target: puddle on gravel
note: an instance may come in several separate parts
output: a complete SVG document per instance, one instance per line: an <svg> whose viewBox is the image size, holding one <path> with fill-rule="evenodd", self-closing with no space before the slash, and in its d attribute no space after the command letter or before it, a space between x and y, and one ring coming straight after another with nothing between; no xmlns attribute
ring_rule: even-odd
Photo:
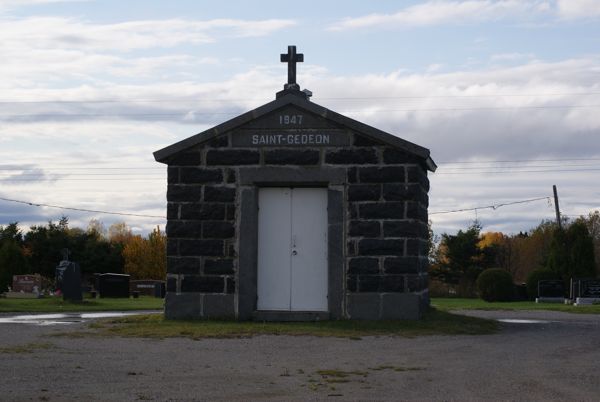
<svg viewBox="0 0 600 402"><path fill-rule="evenodd" d="M4 323L19 324L28 324L44 326L53 325L60 325L77 323L99 318L121 317L140 314L154 314L159 312L153 311L136 311L134 312L106 312L84 313L68 313L46 314L17 315L0 317L0 324Z"/></svg>
<svg viewBox="0 0 600 402"><path fill-rule="evenodd" d="M541 320L527 319L497 319L497 321L505 323L526 324L543 324L550 323L550 321Z"/></svg>

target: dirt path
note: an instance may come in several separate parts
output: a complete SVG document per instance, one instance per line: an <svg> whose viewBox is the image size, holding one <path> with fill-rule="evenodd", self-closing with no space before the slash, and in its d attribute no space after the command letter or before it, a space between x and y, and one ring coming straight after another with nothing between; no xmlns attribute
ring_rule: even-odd
<svg viewBox="0 0 600 402"><path fill-rule="evenodd" d="M431 336L416 338L369 337L358 340L308 337L260 336L249 339L213 339L196 341L185 339L154 340L99 337L71 338L52 334L79 331L85 324L46 326L7 324L0 325L0 401L46 401L79 400L122 401L153 400L157 401L248 400L507 400L597 400L600 390L600 316L537 312L469 312L474 315L498 318L541 320L545 322L530 324L504 323L499 334L480 336Z"/></svg>

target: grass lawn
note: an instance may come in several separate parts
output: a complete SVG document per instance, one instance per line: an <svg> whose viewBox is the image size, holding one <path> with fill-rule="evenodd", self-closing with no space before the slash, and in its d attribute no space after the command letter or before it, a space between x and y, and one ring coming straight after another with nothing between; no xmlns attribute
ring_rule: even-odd
<svg viewBox="0 0 600 402"><path fill-rule="evenodd" d="M420 321L352 321L348 320L313 322L290 322L286 323L266 322L245 322L210 320L165 320L162 314L144 315L101 320L90 325L101 334L131 337L159 338L178 337L185 337L193 339L212 338L231 338L250 337L260 335L283 335L300 336L304 335L358 339L364 336L400 336L411 337L424 335L489 334L497 331L498 323L494 321L457 315L432 309Z"/></svg>
<svg viewBox="0 0 600 402"><path fill-rule="evenodd" d="M455 298L431 298L431 305L441 311L458 310L544 310L559 311L573 313L577 313L600 314L600 305L581 306L577 306L554 303L536 303L532 301L504 302L489 302L479 299Z"/></svg>
<svg viewBox="0 0 600 402"><path fill-rule="evenodd" d="M101 311L149 310L163 309L163 299L146 296L141 296L137 299L130 298L128 299L114 299L110 298L100 299L85 299L80 303L64 302L61 297L46 297L39 299L14 299L0 298L0 312L27 312L31 313L46 312L78 312Z"/></svg>

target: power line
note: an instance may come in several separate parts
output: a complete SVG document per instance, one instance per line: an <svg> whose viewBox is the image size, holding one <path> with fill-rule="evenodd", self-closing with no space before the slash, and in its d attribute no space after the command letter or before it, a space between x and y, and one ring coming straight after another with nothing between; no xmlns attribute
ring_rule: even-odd
<svg viewBox="0 0 600 402"><path fill-rule="evenodd" d="M265 97L245 98L205 98L208 94L196 94L197 98L188 99L190 98L147 99L141 98L119 99L62 100L60 99L36 100L12 100L2 99L0 103L5 104L15 103L20 104L36 104L55 103L59 104L96 103L162 103L185 102L221 102L244 101L263 101ZM600 95L600 92L565 92L563 93L496 94L481 94L447 95L389 96L353 97L317 97L321 100L368 100L379 99L383 100L388 99L392 100L397 99L425 99L448 98L483 98L506 97L531 97L554 96L587 96Z"/></svg>
<svg viewBox="0 0 600 402"><path fill-rule="evenodd" d="M196 116L231 115L236 115L240 112L212 112L184 111L177 113L67 113L45 113L23 114L1 114L0 118L59 118L82 117L147 117L145 118L177 117L186 118L190 113ZM427 108L393 109L359 110L350 110L340 111L339 113L351 114L356 113L380 113L403 112L443 112L466 111L493 110L516 110L539 109L563 109L586 108L600 108L600 105L556 105L552 106L504 106L449 108Z"/></svg>
<svg viewBox="0 0 600 402"><path fill-rule="evenodd" d="M466 175L489 174L503 174L526 173L547 173L570 172L600 171L600 168L591 168L589 169L556 169L534 170L515 170L493 171L464 172L439 172L434 174L445 175Z"/></svg>
<svg viewBox="0 0 600 402"><path fill-rule="evenodd" d="M28 171L51 170L55 171L62 170L66 170L70 171L77 170L159 170L165 170L165 166L156 166L152 167L146 166L134 167L130 166L114 167L81 167L65 165L61 166L56 166L20 167L13 164L6 166L0 165L0 171ZM543 162L560 162L583 161L600 161L600 158L558 158L556 159L530 159L508 160L468 161L441 161L437 162L438 166L460 164L477 164L486 165L502 163L520 163ZM458 167L447 167L450 169L479 169L479 167L470 167L466 168ZM497 168L512 168L512 166L500 166ZM566 165L569 166L585 166L583 165ZM495 168L492 166L487 166L487 168ZM532 167L530 166L519 166L522 167ZM542 167L552 167L551 165ZM30 163L25 166L31 166Z"/></svg>
<svg viewBox="0 0 600 402"><path fill-rule="evenodd" d="M55 170L53 171L62 170L66 170L70 171L75 170L150 170L165 169L165 166L147 167L83 167L79 168L75 167L44 167L42 166L34 168L23 168L15 166L3 167L0 164L0 171L7 170L29 171L48 170Z"/></svg>
<svg viewBox="0 0 600 402"><path fill-rule="evenodd" d="M479 166L458 167L444 166L437 166L445 171L448 170L456 170L460 171L465 170L471 170L494 169L520 169L527 168L529 169L534 168L538 169L559 168L571 168L575 167L580 168L584 167L586 168L595 167L599 167L598 163L592 163L590 164L557 164L535 165L515 165Z"/></svg>
<svg viewBox="0 0 600 402"><path fill-rule="evenodd" d="M148 176L157 174L155 173L136 173L132 174L116 173L62 173L62 175L69 176L126 176L129 178L136 178L136 176ZM53 174L58 174L56 173L45 172L43 173L28 173L18 174L18 177L44 177L53 178L46 175ZM12 173L0 173L0 175L4 175L4 176L8 177L12 177L16 174ZM14 175L12 176L6 176L7 175ZM166 171L165 174L166 177Z"/></svg>
<svg viewBox="0 0 600 402"><path fill-rule="evenodd" d="M507 97L532 97L555 96L587 96L600 95L600 92L589 92L587 93L562 93L514 94L483 94L461 95L434 95L412 96L392 96L370 97L318 97L319 99L334 100L362 100L385 99L426 99L449 98L484 98Z"/></svg>
<svg viewBox="0 0 600 402"><path fill-rule="evenodd" d="M53 205L31 202L0 197L0 200L17 203L40 207L47 207L65 210L70 210L84 212L88 212L106 214L111 215L130 216L139 217L158 218L165 219L165 216L156 216L152 215L136 214L120 212L113 212L97 210L69 207Z"/></svg>
<svg viewBox="0 0 600 402"><path fill-rule="evenodd" d="M533 159L511 160L507 160L485 161L442 161L438 164L474 164L505 163L517 163L540 162L551 162L574 161L600 161L600 158L561 158L557 159Z"/></svg>
<svg viewBox="0 0 600 402"><path fill-rule="evenodd" d="M527 170L527 172L541 172L561 170L575 171L598 170L600 166L595 165L548 165L526 166L498 166L476 167L439 167L441 171L436 171L436 173L465 173L461 171L475 170L479 171L487 169L501 169L493 172L501 173L521 172L515 169L534 168L538 170ZM150 176L154 175L155 179L157 173L167 173L158 171L152 172L122 173L95 173L85 172L79 173L75 172L57 173L61 170L45 170L41 172L37 169L29 170L17 170L24 173L18 173L19 178L24 177L50 177L47 175L62 175L71 177L78 176L125 176L129 178L135 178L141 176ZM4 169L0 169L0 177L4 176L9 178L18 175L10 172L4 173L1 172ZM566 169L568 168L577 168L575 169ZM555 169L560 167L562 169Z"/></svg>
<svg viewBox="0 0 600 402"><path fill-rule="evenodd" d="M0 200L40 207L47 207L65 210L70 210L82 212L101 213L111 215L127 216L142 217L165 219L165 216L160 216L128 213L97 210L62 206L25 201L0 197ZM479 210L484 209L491 209L495 210L504 206L527 203L542 200L550 200L550 197L540 197L538 198L530 199L484 206L444 211L430 212L429 215L436 215Z"/></svg>
<svg viewBox="0 0 600 402"><path fill-rule="evenodd" d="M130 182L147 181L164 181L167 175L148 177L140 177L124 174L88 174L84 173L76 174L63 174L65 177L54 177L51 175L57 173L38 174L28 174L8 176L0 173L0 182L8 183L13 182L67 181L84 181L88 182L101 181L126 181ZM600 171L600 168L577 168L575 169L549 169L527 170L499 170L487 171L483 170L473 171L450 172L438 171L433 175L479 175L483 174L494 175L525 173L558 173L581 172L593 172ZM151 176L151 174L139 174L145 176ZM104 176L114 176L109 178Z"/></svg>
<svg viewBox="0 0 600 402"><path fill-rule="evenodd" d="M468 208L452 210L434 212L430 212L429 215L435 215L452 213L461 212L474 211L484 209L491 209L495 210L501 207L511 205L527 203L542 200L550 200L550 197L541 197L537 198L518 201L503 203L491 205L472 208Z"/></svg>
<svg viewBox="0 0 600 402"><path fill-rule="evenodd" d="M138 182L147 182L166 181L166 176L161 178L60 178L50 177L28 178L24 178L22 179L18 178L14 179L10 178L4 178L0 177L0 183L25 182L50 182L54 183L59 181L64 182L68 181L79 182L127 182L131 183Z"/></svg>

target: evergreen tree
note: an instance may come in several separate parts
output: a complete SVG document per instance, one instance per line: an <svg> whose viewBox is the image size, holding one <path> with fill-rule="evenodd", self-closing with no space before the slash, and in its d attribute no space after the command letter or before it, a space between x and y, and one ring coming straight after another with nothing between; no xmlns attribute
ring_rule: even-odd
<svg viewBox="0 0 600 402"><path fill-rule="evenodd" d="M27 261L24 255L23 242L23 238L22 233L18 226L18 222L14 222L4 227L0 225L0 292L6 291L8 286L12 286L12 276L16 275L29 273Z"/></svg>
<svg viewBox="0 0 600 402"><path fill-rule="evenodd" d="M478 245L480 241L480 235L481 227L478 222L474 222L466 231L459 230L456 235L443 234L438 250L437 260L432 264L429 272L431 276L445 283L459 285L463 294L470 294L474 293L475 282L478 276L484 269L482 265L484 254L482 250Z"/></svg>
<svg viewBox="0 0 600 402"><path fill-rule="evenodd" d="M578 220L569 226L567 233L569 241L569 265L567 270L565 271L567 278L576 277L595 277L595 257L593 240L585 224L582 220Z"/></svg>
<svg viewBox="0 0 600 402"><path fill-rule="evenodd" d="M552 272L561 277L569 270L569 248L566 230L557 227L554 231L550 245L546 266Z"/></svg>
<svg viewBox="0 0 600 402"><path fill-rule="evenodd" d="M13 275L27 274L28 272L27 262L23 254L22 249L15 240L8 240L3 242L2 246L0 248L0 292L7 291L8 286L12 286L12 279Z"/></svg>
<svg viewBox="0 0 600 402"><path fill-rule="evenodd" d="M72 252L75 248L70 243L70 235L68 225L68 218L63 216L57 225L50 220L47 226L32 226L29 231L25 236L24 241L30 253L30 264L33 272L49 278L53 278L55 274L55 268L62 259L61 251L65 248L69 248Z"/></svg>
<svg viewBox="0 0 600 402"><path fill-rule="evenodd" d="M559 275L562 279L567 280L574 277L595 277L595 257L593 240L584 221L579 219L565 229L559 228L555 229L550 247L547 263L547 268Z"/></svg>

